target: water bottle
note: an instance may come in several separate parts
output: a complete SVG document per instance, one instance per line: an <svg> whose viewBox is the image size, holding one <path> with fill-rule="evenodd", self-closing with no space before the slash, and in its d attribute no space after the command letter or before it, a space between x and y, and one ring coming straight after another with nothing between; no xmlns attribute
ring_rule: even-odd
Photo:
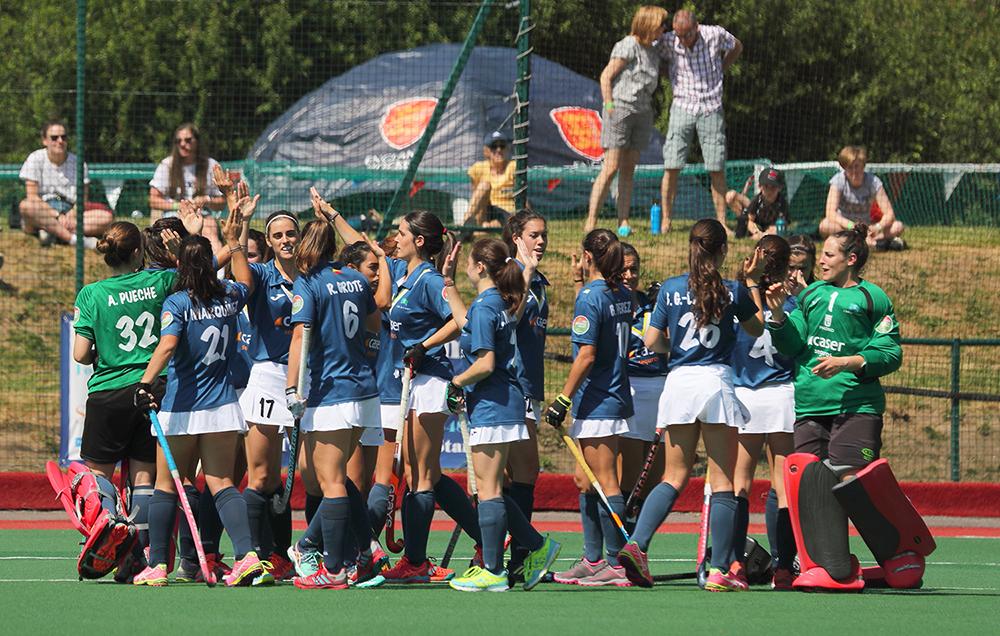
<svg viewBox="0 0 1000 636"><path fill-rule="evenodd" d="M786 222L784 217L779 216L776 222L776 231L779 236L784 236L786 228Z"/></svg>
<svg viewBox="0 0 1000 636"><path fill-rule="evenodd" d="M658 201L654 200L650 208L650 220L651 232L653 235L657 235L661 233L661 207Z"/></svg>

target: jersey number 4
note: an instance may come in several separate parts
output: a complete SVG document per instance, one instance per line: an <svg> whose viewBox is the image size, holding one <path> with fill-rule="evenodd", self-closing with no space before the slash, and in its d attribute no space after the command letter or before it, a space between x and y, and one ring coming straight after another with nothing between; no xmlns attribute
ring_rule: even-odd
<svg viewBox="0 0 1000 636"><path fill-rule="evenodd" d="M778 351L772 344L770 332L765 330L763 334L756 339L749 353L749 357L753 359L764 358L765 363L770 367L774 367L774 355Z"/></svg>
<svg viewBox="0 0 1000 636"><path fill-rule="evenodd" d="M118 344L119 348L127 352L134 350L137 346L144 349L157 342L157 337L152 334L156 321L154 315L149 312L142 312L134 321L130 316L124 315L120 317L115 326L119 331L123 341ZM141 335L137 334L137 327L142 330Z"/></svg>

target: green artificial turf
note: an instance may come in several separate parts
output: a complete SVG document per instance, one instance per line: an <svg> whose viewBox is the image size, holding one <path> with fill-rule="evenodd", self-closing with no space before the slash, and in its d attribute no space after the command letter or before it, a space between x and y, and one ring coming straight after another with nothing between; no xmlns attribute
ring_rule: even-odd
<svg viewBox="0 0 1000 636"><path fill-rule="evenodd" d="M390 586L367 590L301 591L288 584L266 589L208 589L200 585L174 585L159 589L116 585L109 580L78 582L75 575L76 534L68 531L7 531L0 531L0 607L4 608L1 632L9 634L320 634L465 634L469 636L539 634L815 634L908 636L927 634L991 633L1000 614L1000 565L997 558L999 543L994 539L938 539L938 551L931 556L923 589L916 591L871 590L859 595L776 593L765 587L752 588L750 593L711 594L698 590L692 581L663 582L652 589L590 589L544 583L529 594L517 589L504 594L461 594L442 585ZM696 536L667 534L655 537L650 556L655 574L691 570ZM557 566L565 569L579 553L581 541L579 534L554 535L565 544ZM441 555L448 537L445 532L432 533L430 553ZM473 549L464 537L453 565L465 565ZM863 560L871 558L862 544L854 545Z"/></svg>

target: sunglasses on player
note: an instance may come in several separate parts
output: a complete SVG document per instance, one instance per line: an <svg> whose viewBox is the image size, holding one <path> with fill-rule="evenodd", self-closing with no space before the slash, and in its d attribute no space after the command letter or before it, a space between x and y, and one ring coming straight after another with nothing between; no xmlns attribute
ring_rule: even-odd
<svg viewBox="0 0 1000 636"><path fill-rule="evenodd" d="M52 141L57 141L61 140L63 141L67 140L68 136L69 135L63 134L61 135L48 135L48 138Z"/></svg>

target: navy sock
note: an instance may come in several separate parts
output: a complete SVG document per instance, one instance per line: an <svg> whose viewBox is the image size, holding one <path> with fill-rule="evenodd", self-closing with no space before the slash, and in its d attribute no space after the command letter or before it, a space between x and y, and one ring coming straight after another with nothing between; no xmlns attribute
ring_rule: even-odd
<svg viewBox="0 0 1000 636"><path fill-rule="evenodd" d="M103 495L100 499L102 508L112 515L117 514L117 510L116 505L119 497L118 492L112 482L105 477L94 473L95 478L98 490Z"/></svg>
<svg viewBox="0 0 1000 636"><path fill-rule="evenodd" d="M311 523L323 499L322 495L314 495L307 492L305 503L305 516L307 524Z"/></svg>
<svg viewBox="0 0 1000 636"><path fill-rule="evenodd" d="M637 520L634 533L630 536L643 551L648 551L652 537L670 512L679 494L677 490L669 483L660 483L650 491L649 495L644 502Z"/></svg>
<svg viewBox="0 0 1000 636"><path fill-rule="evenodd" d="M793 562L797 552L797 547L790 518L789 508L780 508L777 513L776 534L778 550L777 567L787 570L792 570Z"/></svg>
<svg viewBox="0 0 1000 636"><path fill-rule="evenodd" d="M270 504L270 500L257 490L247 487L242 494L245 501L253 548L259 555L268 556L273 550L273 540L271 536L268 508Z"/></svg>
<svg viewBox="0 0 1000 636"><path fill-rule="evenodd" d="M280 485L277 490L268 497L268 504L266 508L268 515L268 526L271 530L272 542L272 548L271 552L275 552L281 555L285 555L291 543L292 529L292 516L291 503L289 502L282 513L275 513L271 503L273 495L283 496L284 490L284 486Z"/></svg>
<svg viewBox="0 0 1000 636"><path fill-rule="evenodd" d="M149 541L148 524L149 504L154 491L153 486L141 486L133 488L130 508L129 513L133 518L138 534L138 545L140 549L149 546Z"/></svg>
<svg viewBox="0 0 1000 636"><path fill-rule="evenodd" d="M304 550L309 551L321 550L323 546L322 523L322 519L318 512L322 504L322 497L319 497L319 502L309 523L305 532L298 542L299 547Z"/></svg>
<svg viewBox="0 0 1000 636"><path fill-rule="evenodd" d="M371 541L374 539L366 502L361 492L351 479L347 479L345 484L351 509L351 528L357 551L363 553L370 550Z"/></svg>
<svg viewBox="0 0 1000 636"><path fill-rule="evenodd" d="M587 493L579 495L579 503L581 514L585 558L592 563L602 560L603 542L604 542L599 510L600 503L596 493Z"/></svg>
<svg viewBox="0 0 1000 636"><path fill-rule="evenodd" d="M189 567L193 564L197 564L198 560L192 532L188 525L186 515L182 515L178 524L179 554L181 558ZM200 493L194 485L185 485L184 490L188 500L189 505L193 513L199 509L199 505Z"/></svg>
<svg viewBox="0 0 1000 636"><path fill-rule="evenodd" d="M414 492L410 491L406 496L405 505L402 510L403 526L403 531L405 539L405 555L411 564L418 565L427 560L426 552L431 522L433 518L435 497L433 491L426 491Z"/></svg>
<svg viewBox="0 0 1000 636"><path fill-rule="evenodd" d="M234 556L236 560L243 559L247 552L253 551L253 547L246 503L245 499L235 487L230 486L215 494L215 500L219 516L234 546ZM261 556L266 559L266 554Z"/></svg>
<svg viewBox="0 0 1000 636"><path fill-rule="evenodd" d="M462 527L465 532L472 538L476 545L482 545L482 539L477 514L464 490L453 480L449 476L442 475L434 487L434 493L436 501L445 512Z"/></svg>
<svg viewBox="0 0 1000 636"><path fill-rule="evenodd" d="M389 488L386 484L375 483L370 490L368 497L367 504L369 514L369 518L373 532L377 536L385 525L385 521L388 513L388 504Z"/></svg>
<svg viewBox="0 0 1000 636"><path fill-rule="evenodd" d="M222 534L223 528L214 497L206 485L199 498L199 506L197 510L197 521L203 548L206 553L219 553L219 543Z"/></svg>
<svg viewBox="0 0 1000 636"><path fill-rule="evenodd" d="M171 541L176 517L178 501L177 495L156 489L150 498L148 511L150 555L148 564L152 566L168 563L169 542Z"/></svg>
<svg viewBox="0 0 1000 636"><path fill-rule="evenodd" d="M485 568L495 575L503 571L503 545L507 527L507 510L503 497L478 502L478 519L482 534L482 551Z"/></svg>
<svg viewBox="0 0 1000 636"><path fill-rule="evenodd" d="M778 501L776 491L771 489L766 500L765 509L765 522L772 561L777 562L779 558L779 544L777 536L778 512Z"/></svg>
<svg viewBox="0 0 1000 636"><path fill-rule="evenodd" d="M719 492L711 494L710 503L710 526L712 553L711 567L727 571L731 563L730 558L732 553L733 539L737 509L737 501L733 492Z"/></svg>
<svg viewBox="0 0 1000 636"><path fill-rule="evenodd" d="M602 527L607 562L613 566L618 566L618 554L625 544L625 539L606 508L602 505L600 509L600 519ZM625 516L625 499L621 493L607 498L613 511L621 518Z"/></svg>
<svg viewBox="0 0 1000 636"><path fill-rule="evenodd" d="M318 513L322 520L322 529L324 549L324 562L328 571L332 573L339 572L343 567L343 557L342 548L345 536L348 532L348 528L350 517L350 504L347 497L329 498L325 497Z"/></svg>
<svg viewBox="0 0 1000 636"><path fill-rule="evenodd" d="M518 482L512 482L511 486L507 495L519 508L525 519L530 522L533 510L534 502L534 493L535 485L530 483ZM511 545L511 557L512 569L521 564L529 551L529 549L522 545L511 531L512 536ZM508 509L508 524L513 525L510 519L511 514Z"/></svg>
<svg viewBox="0 0 1000 636"><path fill-rule="evenodd" d="M736 496L737 507L735 517L731 552L730 557L730 562L735 561L744 562L745 556L745 548L748 531L749 519L749 502L748 498Z"/></svg>
<svg viewBox="0 0 1000 636"><path fill-rule="evenodd" d="M524 512L511 496L504 495L503 501L506 506L507 530L511 535L512 540L511 545L513 546L515 541L522 547L522 551L526 554L531 551L539 549L544 542L544 538L535 529L528 520ZM515 563L523 564L523 557ZM515 562L512 556L512 563Z"/></svg>

